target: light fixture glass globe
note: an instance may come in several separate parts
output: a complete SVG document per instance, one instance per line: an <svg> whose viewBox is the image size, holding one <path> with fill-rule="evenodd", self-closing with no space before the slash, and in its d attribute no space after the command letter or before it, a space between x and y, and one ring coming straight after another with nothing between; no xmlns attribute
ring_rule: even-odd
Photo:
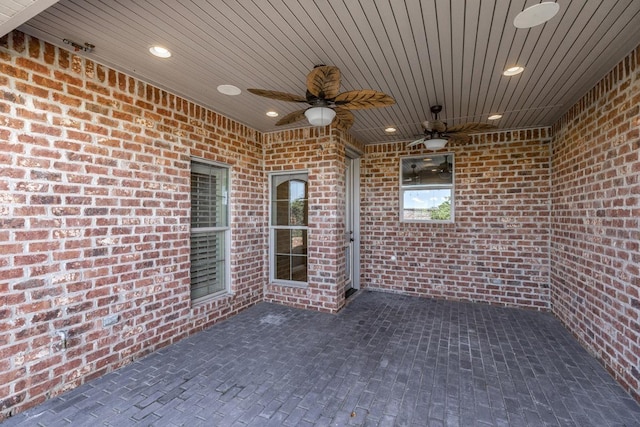
<svg viewBox="0 0 640 427"><path fill-rule="evenodd" d="M330 124L333 120L336 114L334 110L330 108L324 107L314 107L307 109L304 113L308 120L311 125L316 126L325 126Z"/></svg>
<svg viewBox="0 0 640 427"><path fill-rule="evenodd" d="M438 138L434 138L432 139L428 139L424 141L425 147L430 150L437 150L442 148L446 145L448 141L447 139Z"/></svg>

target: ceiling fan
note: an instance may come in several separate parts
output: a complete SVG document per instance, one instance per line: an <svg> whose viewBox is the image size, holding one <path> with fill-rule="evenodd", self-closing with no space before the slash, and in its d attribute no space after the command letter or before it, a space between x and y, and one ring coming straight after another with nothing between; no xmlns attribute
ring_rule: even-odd
<svg viewBox="0 0 640 427"><path fill-rule="evenodd" d="M470 140L469 134L475 133L486 130L494 129L496 126L487 123L471 122L448 127L446 123L438 119L438 115L442 110L442 105L435 105L430 108L435 120L427 120L422 122L422 126L424 130L424 135L423 137L408 144L407 147L413 147L423 143L427 149L436 150L444 147L449 140L454 141L466 142Z"/></svg>
<svg viewBox="0 0 640 427"><path fill-rule="evenodd" d="M444 160L438 167L438 175L441 179L445 179L445 180L450 178L452 174L452 163L449 162L448 157L450 157L446 155L444 156Z"/></svg>
<svg viewBox="0 0 640 427"><path fill-rule="evenodd" d="M307 88L305 96L301 96L282 92L260 89L246 89L251 93L272 99L291 102L307 103L311 106L288 114L276 122L276 126L290 124L307 118L310 124L317 126L324 126L331 124L344 130L348 130L354 122L354 117L350 110L365 109L383 107L394 104L395 100L390 96L384 93L368 89L356 90L339 93L341 81L340 70L334 66L318 65L307 75L306 84Z"/></svg>

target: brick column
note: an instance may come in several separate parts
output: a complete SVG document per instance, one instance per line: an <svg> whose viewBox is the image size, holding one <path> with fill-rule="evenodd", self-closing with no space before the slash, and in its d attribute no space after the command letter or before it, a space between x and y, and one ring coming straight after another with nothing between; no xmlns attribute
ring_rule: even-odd
<svg viewBox="0 0 640 427"><path fill-rule="evenodd" d="M334 136L328 128L305 128L265 134L265 169L266 173L288 171L307 171L309 175L308 286L297 287L268 283L265 292L265 300L282 303L298 307L336 313L344 303L345 265L344 227L345 167L344 141Z"/></svg>

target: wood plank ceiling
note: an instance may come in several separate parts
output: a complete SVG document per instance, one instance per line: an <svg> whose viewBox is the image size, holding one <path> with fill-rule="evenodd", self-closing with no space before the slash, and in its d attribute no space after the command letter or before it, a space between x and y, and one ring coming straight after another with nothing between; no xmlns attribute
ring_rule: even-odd
<svg viewBox="0 0 640 427"><path fill-rule="evenodd" d="M534 0L226 0L62 0L19 27L25 32L64 47L63 38L97 46L87 57L144 79L262 131L272 131L277 120L264 115L269 110L280 112L280 117L301 107L297 104L271 100L248 93L246 88L263 88L305 95L305 75L317 64L335 65L342 71L342 91L369 88L389 93L398 103L388 108L356 111L352 134L365 143L415 139L422 131L419 123L432 117L428 108L435 103L445 106L440 116L451 125L469 121L486 121L490 113L504 114L496 124L505 130L550 125L632 49L640 43L640 0L558 0L560 12L546 24L529 29L515 28L513 18L524 9L540 2ZM148 48L156 43L170 49L174 56L164 61L148 54ZM215 87L228 83L243 89L241 95L232 97L220 94ZM504 77L501 71L515 64L526 66L524 73L514 77ZM393 136L383 132L388 125L399 129Z"/></svg>
<svg viewBox="0 0 640 427"><path fill-rule="evenodd" d="M2 0L0 3L0 35L3 35L9 32L32 17L38 14L59 0Z"/></svg>

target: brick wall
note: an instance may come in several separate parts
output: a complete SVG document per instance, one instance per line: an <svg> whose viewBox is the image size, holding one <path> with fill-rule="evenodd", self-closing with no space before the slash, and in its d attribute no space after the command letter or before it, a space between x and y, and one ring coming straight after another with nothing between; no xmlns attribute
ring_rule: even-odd
<svg viewBox="0 0 640 427"><path fill-rule="evenodd" d="M261 300L266 277L266 182L262 168L262 136L241 124L133 78L16 31L0 40L0 284L0 418L54 396L233 314ZM232 233L231 274L234 294L192 307L189 295L189 164L191 155L231 165L231 225ZM68 349L64 349L56 332L68 331ZM103 327L103 319L116 315L117 323Z"/></svg>
<svg viewBox="0 0 640 427"><path fill-rule="evenodd" d="M551 284L553 312L606 367L616 379L640 402L640 115L640 46L607 75L558 121L553 129L552 220Z"/></svg>
<svg viewBox="0 0 640 427"><path fill-rule="evenodd" d="M402 155L427 155L433 152L423 149L406 150L406 143L390 143L367 146L362 162L362 248L361 280L364 287L430 297L487 302L497 304L545 309L549 307L549 129L539 129L476 135L469 144L451 146L441 152L453 152L455 156L455 224L403 223L399 222L399 161Z"/></svg>
<svg viewBox="0 0 640 427"><path fill-rule="evenodd" d="M0 39L0 401L0 418L56 395L225 318L263 299L332 313L344 306L344 146L353 145L364 151L361 184L362 286L416 295L546 309L551 301L555 313L637 398L638 387L639 293L638 252L639 99L638 50L624 61L554 127L553 176L549 164L549 128L475 136L470 144L450 147L456 155L456 224L399 224L398 158L423 153L395 143L363 147L342 132L323 129L298 129L263 135L223 116L140 81L69 52L15 32ZM231 166L232 294L193 307L189 300L189 161L193 155ZM310 175L309 286L304 289L267 284L268 190L266 172L305 169ZM62 348L58 330L69 331L68 349ZM104 327L103 320L116 314L117 323Z"/></svg>
<svg viewBox="0 0 640 427"><path fill-rule="evenodd" d="M327 128L304 128L264 134L265 156L265 169L267 173L290 171L306 171L308 175L309 194L308 233L308 284L303 287L284 286L270 283L265 287L265 301L285 303L297 307L330 312L337 312L344 304L345 268L345 225L344 220L345 164L345 147L347 138L340 131Z"/></svg>

